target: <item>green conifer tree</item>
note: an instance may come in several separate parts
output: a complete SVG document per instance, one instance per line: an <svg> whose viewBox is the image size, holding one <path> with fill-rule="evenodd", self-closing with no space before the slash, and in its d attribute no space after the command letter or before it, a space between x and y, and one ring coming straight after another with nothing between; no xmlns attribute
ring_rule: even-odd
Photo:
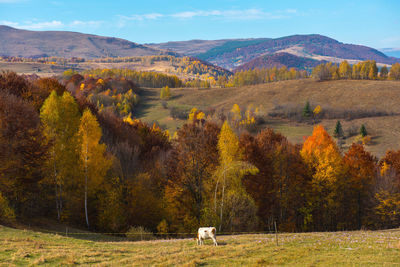
<svg viewBox="0 0 400 267"><path fill-rule="evenodd" d="M337 138L343 137L343 131L342 126L339 120L338 120L335 127L334 132L334 136Z"/></svg>
<svg viewBox="0 0 400 267"><path fill-rule="evenodd" d="M363 138L364 137L368 135L366 128L364 124L362 124L360 128L360 134Z"/></svg>
<svg viewBox="0 0 400 267"><path fill-rule="evenodd" d="M308 118L310 117L312 112L311 109L309 101L307 101L303 109L303 117Z"/></svg>

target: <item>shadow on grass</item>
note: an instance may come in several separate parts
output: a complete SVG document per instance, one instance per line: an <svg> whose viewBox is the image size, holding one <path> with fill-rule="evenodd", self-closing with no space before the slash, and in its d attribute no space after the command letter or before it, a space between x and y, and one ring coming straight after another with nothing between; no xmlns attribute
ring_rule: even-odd
<svg viewBox="0 0 400 267"><path fill-rule="evenodd" d="M174 94L176 95L172 95L169 100L176 100L181 98L184 96L181 94Z"/></svg>
<svg viewBox="0 0 400 267"><path fill-rule="evenodd" d="M92 241L101 242L121 242L128 241L124 234L104 234L100 233L92 232L79 226L72 226L61 223L55 220L40 218L31 218L28 223L24 224L19 224L12 227L12 228L37 232L45 234L63 236L70 238Z"/></svg>
<svg viewBox="0 0 400 267"><path fill-rule="evenodd" d="M377 136L373 136L372 135L371 140L368 145L376 145L380 142L377 141L383 136L375 135Z"/></svg>
<svg viewBox="0 0 400 267"><path fill-rule="evenodd" d="M140 98L139 103L134 109L135 118L136 117L142 117L148 114L148 110L155 105L150 103L151 101L155 101L158 96L159 95L155 92L157 91L146 89L141 89L139 93L138 94Z"/></svg>

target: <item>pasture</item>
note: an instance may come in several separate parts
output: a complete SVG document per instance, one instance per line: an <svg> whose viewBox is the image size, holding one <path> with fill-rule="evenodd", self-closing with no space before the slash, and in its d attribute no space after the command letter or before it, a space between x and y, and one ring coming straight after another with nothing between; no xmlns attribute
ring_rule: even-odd
<svg viewBox="0 0 400 267"><path fill-rule="evenodd" d="M205 246L197 246L194 239L171 239L148 241L130 242L121 238L115 239L97 234L80 234L66 236L35 231L14 229L0 226L0 266L18 266L41 265L46 266L77 265L116 266L219 266L275 266L279 265L296 266L400 266L400 229L381 231L366 231L310 233L282 233L278 235L278 246L274 234L261 234L222 236L217 236L219 247L214 247L211 240L206 240Z"/></svg>
<svg viewBox="0 0 400 267"><path fill-rule="evenodd" d="M146 88L142 89L139 107L134 112L135 116L147 122L157 121L163 128L167 129L172 133L183 124L184 120L174 119L170 116L169 108L175 107L189 110L193 107L206 111L211 108L226 113L232 108L233 104L238 104L243 110L250 105L260 108L265 117L265 121L258 129L269 127L281 132L293 143L302 143L305 136L311 135L314 125L281 118L271 118L267 115L277 107L300 107L300 111L308 100L312 107L319 105L325 110L330 109L343 114L358 112L362 115L351 120L336 118L319 120L319 121L332 135L337 119L341 121L345 133L352 127L358 130L361 124L365 124L368 132L372 138L372 142L365 148L378 157L382 157L388 149L400 149L400 108L398 104L400 100L400 81L346 80L319 82L312 79L303 79L269 83L243 87L202 89L190 88L180 88L172 89L172 97L167 102L167 108L163 107L162 102L159 98L160 89ZM345 139L344 149L352 144L355 138L353 136ZM373 112L387 112L387 116L374 116Z"/></svg>

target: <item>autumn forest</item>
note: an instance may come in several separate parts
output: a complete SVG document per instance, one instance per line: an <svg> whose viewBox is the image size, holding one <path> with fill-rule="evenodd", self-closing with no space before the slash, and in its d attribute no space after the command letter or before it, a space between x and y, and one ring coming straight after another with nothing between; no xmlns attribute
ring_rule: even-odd
<svg viewBox="0 0 400 267"><path fill-rule="evenodd" d="M41 78L6 72L0 73L0 222L9 225L26 221L33 217L43 217L99 232L124 233L139 226L151 233L193 233L200 225L215 225L220 232L272 231L276 222L280 231L294 232L392 228L400 226L400 151L389 150L380 160L366 150L363 142L354 143L348 150L343 150L336 140L342 130L338 123L334 136L330 136L323 126L315 124L312 135L307 137L302 144L292 144L285 136L269 128L255 131L252 127L257 121L258 107L244 109L235 104L228 113L212 113L194 108L187 114L186 123L175 133L168 132L156 124L147 124L135 118L135 108L140 101L139 92L141 87L162 88L160 98L170 98L170 87L193 86L172 75L110 69L87 71L83 73L69 71L59 78ZM317 66L310 74L315 80L346 79L399 79L399 64L394 64L390 72L382 67L379 73L375 62L367 61L350 67L346 62L338 66L329 63ZM310 75L305 71L272 68L239 72L229 77L206 78L205 87L227 87L270 82L288 79L304 79ZM318 113L318 107L313 111L306 105L302 115L307 116ZM359 131L362 138L367 136L365 127Z"/></svg>

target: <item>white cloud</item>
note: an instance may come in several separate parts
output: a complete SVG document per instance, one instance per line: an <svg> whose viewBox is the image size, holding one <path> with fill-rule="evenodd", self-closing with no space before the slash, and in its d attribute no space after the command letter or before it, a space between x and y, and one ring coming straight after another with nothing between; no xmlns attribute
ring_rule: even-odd
<svg viewBox="0 0 400 267"><path fill-rule="evenodd" d="M26 1L24 0L0 0L0 4L3 3L16 3Z"/></svg>
<svg viewBox="0 0 400 267"><path fill-rule="evenodd" d="M0 20L0 25L5 25L13 27L18 27L19 24L16 22L14 22L3 20L1 22Z"/></svg>
<svg viewBox="0 0 400 267"><path fill-rule="evenodd" d="M104 22L102 21L85 21L75 20L69 23L62 22L57 20L40 22L35 20L33 21L15 22L3 20L4 21L0 21L0 24L5 25L7 25L15 28L31 30L36 30L59 29L64 29L82 27L86 28L91 27L98 27Z"/></svg>
<svg viewBox="0 0 400 267"><path fill-rule="evenodd" d="M53 21L43 22L28 22L27 24L19 26L20 28L36 30L54 28L59 28L65 25L60 21L54 20Z"/></svg>
<svg viewBox="0 0 400 267"><path fill-rule="evenodd" d="M58 28L59 28L65 25L60 21L54 20L52 21L42 22L38 22L26 21L22 23L9 21L0 21L0 24L7 25L13 27L22 29L35 30L45 29Z"/></svg>
<svg viewBox="0 0 400 267"><path fill-rule="evenodd" d="M208 17L223 18L233 20L247 20L270 19L280 19L287 18L291 15L297 12L295 9L289 9L282 11L267 12L260 9L247 9L243 10L216 10L206 11L202 10L196 11L189 11L181 12L169 15L171 17L182 19L190 19L196 17Z"/></svg>
<svg viewBox="0 0 400 267"><path fill-rule="evenodd" d="M289 9L285 10L287 12L285 13L289 13L293 14L297 13L297 10L295 9Z"/></svg>
<svg viewBox="0 0 400 267"><path fill-rule="evenodd" d="M134 20L138 21L149 20L153 20L158 19L164 17L164 15L157 13L149 13L147 14L135 14L130 16L126 16L120 15L118 17L123 20Z"/></svg>
<svg viewBox="0 0 400 267"><path fill-rule="evenodd" d="M280 19L287 18L297 13L297 9L291 9L281 10L270 12L263 11L262 9L246 9L244 10L207 10L185 11L169 14L152 13L144 14L134 14L130 16L119 15L118 17L120 18L119 26L124 26L126 21L133 21L156 20L162 18L191 19L197 17L209 17L225 19L234 20L247 20L270 19Z"/></svg>
<svg viewBox="0 0 400 267"><path fill-rule="evenodd" d="M224 13L218 10L214 10L212 11L189 11L181 12L170 15L171 17L185 19L196 17L196 16L199 17L218 16L220 16Z"/></svg>
<svg viewBox="0 0 400 267"><path fill-rule="evenodd" d="M85 21L75 20L68 24L68 26L75 27L96 27L100 26L103 22L104 21Z"/></svg>

